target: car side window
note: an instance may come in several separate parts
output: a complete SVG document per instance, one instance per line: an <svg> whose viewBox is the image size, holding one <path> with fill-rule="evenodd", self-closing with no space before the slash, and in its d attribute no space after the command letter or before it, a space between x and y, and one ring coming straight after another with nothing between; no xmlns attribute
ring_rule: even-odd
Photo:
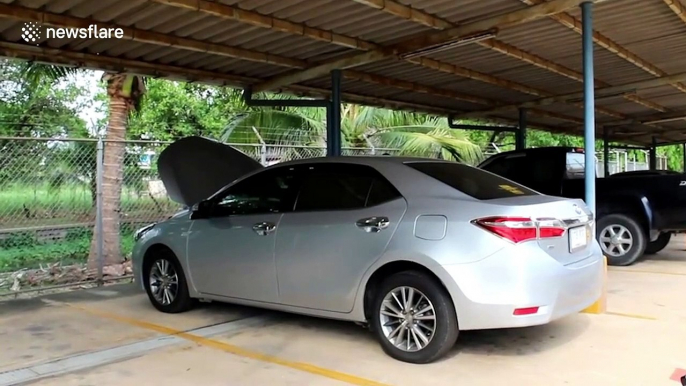
<svg viewBox="0 0 686 386"><path fill-rule="evenodd" d="M213 206L211 216L216 217L269 213L279 213L292 211L298 188L298 180L296 172L293 168L283 167L276 169L266 170L237 183L216 199L216 204Z"/></svg>
<svg viewBox="0 0 686 386"><path fill-rule="evenodd" d="M366 207L370 207L382 204L393 200L397 198L401 197L401 195L396 188L385 179L379 176L373 180L371 189L366 203Z"/></svg>
<svg viewBox="0 0 686 386"><path fill-rule="evenodd" d="M396 189L386 181L377 171L370 167L362 165L344 164L322 164L310 166L305 174L296 204L295 211L301 212L306 211L325 211L357 209L377 205L381 203L400 196Z"/></svg>

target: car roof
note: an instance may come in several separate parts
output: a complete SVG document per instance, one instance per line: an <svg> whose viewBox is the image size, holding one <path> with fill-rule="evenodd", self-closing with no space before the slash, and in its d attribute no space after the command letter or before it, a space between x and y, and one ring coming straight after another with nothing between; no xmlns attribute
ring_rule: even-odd
<svg viewBox="0 0 686 386"><path fill-rule="evenodd" d="M290 166L306 164L354 163L372 166L382 164L386 164L390 163L395 164L401 164L421 162L446 163L456 163L452 161L429 158L411 157L389 156L351 156L346 156L324 157L311 158L301 159L277 163L269 167L286 166Z"/></svg>

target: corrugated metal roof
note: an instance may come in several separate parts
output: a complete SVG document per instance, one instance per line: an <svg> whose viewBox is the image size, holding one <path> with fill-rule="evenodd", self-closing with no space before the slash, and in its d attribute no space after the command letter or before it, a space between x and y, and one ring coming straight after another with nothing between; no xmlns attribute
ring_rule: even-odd
<svg viewBox="0 0 686 386"><path fill-rule="evenodd" d="M362 0L211 0L185 1L186 6L177 6L157 0L0 0L23 12L31 9L91 22L109 23L165 35L168 43L161 40L42 39L29 46L21 39L23 20L15 15L0 16L0 50L6 55L111 69L131 70L179 79L247 85L296 70L292 66L307 66L362 52L353 45L388 45L435 30L425 24L433 15L444 23L464 24L528 7L522 0L386 0L387 10L364 5ZM504 53L477 43L456 47L423 56L431 62L420 65L393 58L355 67L355 71L374 75L365 81L344 79L345 96L350 100L436 112L459 112L488 109L487 105L444 97L451 93L472 96L498 104L517 104L536 100L541 95L561 95L582 91L582 83L572 78L582 72L581 35L554 16L499 30L495 40L518 52ZM600 87L613 86L686 72L686 24L661 0L607 0L594 7L595 31L606 39L595 47L595 75ZM638 91L641 103L619 96L598 100L597 107L611 110L617 117L598 112L596 116L599 124L626 118L640 120L660 114L655 108L667 108L671 114L686 110L686 93L673 86L661 86ZM529 117L529 123L578 132L583 112L578 105L558 103L539 107ZM237 12L249 11L256 20L248 23L244 14L234 18L188 8L198 4L233 6ZM296 92L325 93L330 83L328 77L320 77L290 88ZM671 134L659 134L665 139L686 138L686 120L660 126L675 131ZM215 50L220 46L249 50L253 57L228 56ZM491 115L517 121L517 111L507 109ZM651 127L634 123L622 126L624 131L651 131ZM536 66L522 59L522 55L533 55L545 61ZM624 52L620 55L603 47L608 39ZM570 9L563 18L580 17L579 9ZM283 24L299 25L302 30L285 32ZM332 43L330 33L354 46ZM434 96L425 91L428 87L442 92ZM216 44L208 49L197 49L198 44ZM413 84L423 92L408 90L408 82ZM264 23L278 23L278 29L267 28ZM40 47L59 49L59 53L44 51ZM622 57L635 55L633 62ZM179 44L179 38L193 39ZM649 133L639 141L649 141ZM87 54L98 55L97 61ZM283 59L292 63L285 67ZM260 54L270 55L258 60Z"/></svg>

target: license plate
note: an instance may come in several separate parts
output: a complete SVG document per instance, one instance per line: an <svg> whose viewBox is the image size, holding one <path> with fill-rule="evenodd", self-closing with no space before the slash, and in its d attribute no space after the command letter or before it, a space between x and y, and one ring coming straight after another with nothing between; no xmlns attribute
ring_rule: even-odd
<svg viewBox="0 0 686 386"><path fill-rule="evenodd" d="M583 227L579 227L573 228L569 230L569 244L570 252L574 252L587 246L587 231L585 226Z"/></svg>

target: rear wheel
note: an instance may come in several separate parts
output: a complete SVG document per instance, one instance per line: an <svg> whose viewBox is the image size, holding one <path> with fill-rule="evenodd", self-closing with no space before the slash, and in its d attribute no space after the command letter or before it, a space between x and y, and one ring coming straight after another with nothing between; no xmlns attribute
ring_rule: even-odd
<svg viewBox="0 0 686 386"><path fill-rule="evenodd" d="M642 256L647 244L647 237L642 228L636 220L629 216L621 214L612 214L600 218L597 223L597 238L603 252L608 259L608 264L615 266L625 266L633 264L638 258Z"/></svg>
<svg viewBox="0 0 686 386"><path fill-rule="evenodd" d="M662 232L656 240L648 243L645 250L644 254L655 254L662 250L669 244L672 234L669 232Z"/></svg>
<svg viewBox="0 0 686 386"><path fill-rule="evenodd" d="M169 313L178 313L186 311L192 308L194 301L190 297L185 276L181 267L175 255L169 249L160 249L153 252L151 255L146 257L144 268L144 282L147 294L151 302L155 308L162 312Z"/></svg>
<svg viewBox="0 0 686 386"><path fill-rule="evenodd" d="M414 271L407 271L391 275L382 282L375 294L372 312L372 328L385 353L400 361L420 364L433 362L446 354L454 346L459 333L458 324L453 302L446 290L431 277L423 273Z"/></svg>

